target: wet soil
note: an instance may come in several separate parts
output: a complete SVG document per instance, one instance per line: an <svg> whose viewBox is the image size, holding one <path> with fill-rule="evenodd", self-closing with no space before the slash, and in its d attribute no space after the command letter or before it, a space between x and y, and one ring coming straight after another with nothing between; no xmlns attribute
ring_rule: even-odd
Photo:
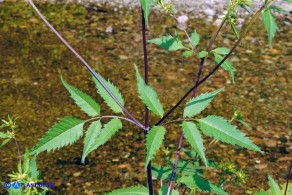
<svg viewBox="0 0 292 195"><path fill-rule="evenodd" d="M215 100L199 117L211 114L231 118L234 110L240 110L245 119L253 129L248 131L240 124L235 123L266 153L262 154L219 143L207 150L207 157L219 163L233 161L249 175L248 183L238 186L232 184L226 190L231 194L249 194L268 187L267 173L281 184L285 182L292 150L291 121L292 92L291 75L291 40L292 34L291 27L285 26L284 19L279 18L279 32L276 36L272 49L268 48L267 36L261 23L255 26L231 58L236 69L236 83L232 84L228 74L221 69L208 81L199 88L199 93L225 87L224 91L217 96ZM55 123L65 116L72 116L87 119L86 115L77 108L60 81L61 74L70 83L94 97L102 105L102 115L112 114L97 93L89 73L71 52L66 49L56 37L35 14L27 4L6 2L0 5L0 92L1 96L0 107L0 118L5 118L8 114L18 117L17 137L22 151L35 145L38 139ZM142 122L144 107L137 97L134 70L134 63L138 65L141 72L143 64L140 27L140 11L122 9L116 12L110 7L102 7L103 12L89 12L81 6L71 5L61 5L39 4L40 9L48 19L87 61L103 76L110 79L122 92L125 98L126 107ZM86 165L79 165L83 144L81 140L74 144L51 153L40 153L37 162L45 182L55 182L56 186L49 194L98 194L118 188L136 185L147 185L144 170L143 132L131 124L124 122L123 127L108 143L89 155ZM170 109L187 90L193 84L199 61L195 59L182 57L180 52L166 52L153 45L149 45L150 83L156 90L166 110ZM176 24L173 20L162 14L151 14L151 24L147 35L149 39L174 32ZM0 149L0 177L2 181L8 180L7 174L16 169L17 157L15 146L12 142ZM212 24L190 16L189 31L195 28L202 38L199 49L203 49L216 29ZM164 146L174 149L177 144L181 130L178 125L169 125ZM221 34L214 47L219 46L231 47L235 39L228 28ZM203 75L207 74L214 66L211 58L206 64ZM181 108L171 116L171 120L182 117ZM215 172L209 172L205 176L219 182ZM151 125L159 119L151 114ZM112 33L104 32L110 25L113 29ZM212 141L206 138L205 147ZM155 185L159 185L159 181L154 181ZM4 192L4 188L0 187L0 192Z"/></svg>

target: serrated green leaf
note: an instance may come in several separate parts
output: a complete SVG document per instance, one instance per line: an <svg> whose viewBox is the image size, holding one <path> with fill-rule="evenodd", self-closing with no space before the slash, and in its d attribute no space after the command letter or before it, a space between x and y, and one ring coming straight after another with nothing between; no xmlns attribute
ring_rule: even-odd
<svg viewBox="0 0 292 195"><path fill-rule="evenodd" d="M71 95L71 97L79 107L82 111L83 111L88 115L93 117L99 115L100 113L100 108L99 104L95 102L95 100L88 95L84 93L76 88L70 85L61 77L61 80L63 84Z"/></svg>
<svg viewBox="0 0 292 195"><path fill-rule="evenodd" d="M8 143L10 143L8 142L12 139L10 138L3 140L2 145L1 143L0 148L4 146Z"/></svg>
<svg viewBox="0 0 292 195"><path fill-rule="evenodd" d="M266 10L262 15L263 22L266 29L268 33L268 37L270 49L272 46L272 41L275 35L278 28L274 17L270 11L271 10Z"/></svg>
<svg viewBox="0 0 292 195"><path fill-rule="evenodd" d="M49 152L49 151L57 149L73 143L77 141L83 134L83 129L84 121L78 119L73 117L66 117L56 124L46 132L46 133L39 141L34 148L31 149L30 154L30 155L37 154L46 150Z"/></svg>
<svg viewBox="0 0 292 195"><path fill-rule="evenodd" d="M185 137L187 140L195 150L200 156L205 165L208 166L207 160L205 156L203 141L202 137L198 129L197 128L196 124L191 122L183 122L182 127Z"/></svg>
<svg viewBox="0 0 292 195"><path fill-rule="evenodd" d="M197 175L193 176L182 176L180 182L184 184L189 188L196 188L200 190L201 191L205 191L221 195L227 195L229 194L215 184Z"/></svg>
<svg viewBox="0 0 292 195"><path fill-rule="evenodd" d="M140 0L140 3L144 13L144 16L145 20L147 26L149 22L149 16L153 2L153 0Z"/></svg>
<svg viewBox="0 0 292 195"><path fill-rule="evenodd" d="M148 188L142 187L127 187L129 188L124 188L112 191L113 192L108 193L108 195L149 195L149 191Z"/></svg>
<svg viewBox="0 0 292 195"><path fill-rule="evenodd" d="M163 185L159 191L159 195L166 195L168 192L168 186L164 185ZM175 190L172 190L170 193L170 195L179 195L179 191Z"/></svg>
<svg viewBox="0 0 292 195"><path fill-rule="evenodd" d="M157 45L164 49L169 51L173 51L181 49L187 49L182 43L180 39L172 37L173 36L170 35L166 36L161 36L161 37L146 41L149 43L152 43Z"/></svg>
<svg viewBox="0 0 292 195"><path fill-rule="evenodd" d="M39 171L37 167L36 160L36 155L34 155L30 161L29 164L28 174L30 178L35 179L37 179L39 175Z"/></svg>
<svg viewBox="0 0 292 195"><path fill-rule="evenodd" d="M155 126L153 127L152 127L146 137L146 145L147 153L145 165L145 170L146 170L149 163L153 157L156 153L156 152L160 147L162 144L166 131L164 127L162 126Z"/></svg>
<svg viewBox="0 0 292 195"><path fill-rule="evenodd" d="M219 47L213 50L212 51L212 52L222 55L227 55L230 51L231 50L225 47Z"/></svg>
<svg viewBox="0 0 292 195"><path fill-rule="evenodd" d="M205 58L208 54L208 52L206 51L201 51L200 53L199 51L198 57L201 58Z"/></svg>
<svg viewBox="0 0 292 195"><path fill-rule="evenodd" d="M200 38L195 29L193 33L192 32L190 39L191 37L192 44L193 46L197 46L199 44Z"/></svg>
<svg viewBox="0 0 292 195"><path fill-rule="evenodd" d="M233 84L235 82L234 79L234 72L235 72L234 68L229 60L227 60L229 59L225 60L223 64L221 66L222 68L228 72L229 72L230 76L231 76ZM215 57L215 61L217 65L218 64L222 61L224 57L221 56L221 55L214 53L213 53Z"/></svg>
<svg viewBox="0 0 292 195"><path fill-rule="evenodd" d="M104 100L108 106L112 109L114 113L122 113L123 111L122 109L114 100L107 92L102 86L97 79L93 77L94 82L98 91L98 92ZM112 93L123 106L124 106L124 101L123 97L118 88L113 85L110 81L106 81L103 77L100 76L102 80L107 86Z"/></svg>
<svg viewBox="0 0 292 195"><path fill-rule="evenodd" d="M100 120L98 121L92 122L89 127L86 133L86 135L84 141L84 145L82 157L81 162L82 163L84 164L85 163L85 159L88 154L89 154L89 150L94 143L96 138L99 134L101 130L102 126Z"/></svg>
<svg viewBox="0 0 292 195"><path fill-rule="evenodd" d="M273 178L269 175L268 176L269 184L272 192L273 194L274 195L281 195L280 191L280 187L279 186Z"/></svg>
<svg viewBox="0 0 292 195"><path fill-rule="evenodd" d="M250 139L245 136L245 134L237 129L227 121L221 117L215 116L210 116L212 115L208 116L208 117L196 120L199 122L200 128L203 132L203 133L220 141L234 145L238 145L245 148L256 151L261 152L262 152L259 147L254 144Z"/></svg>
<svg viewBox="0 0 292 195"><path fill-rule="evenodd" d="M191 99L191 100L187 102L185 107L184 110L184 115L183 113L184 118L188 117L192 117L200 113L204 110L216 95L217 94L223 90L224 89L219 89L212 92L208 92L200 95L196 97Z"/></svg>
<svg viewBox="0 0 292 195"><path fill-rule="evenodd" d="M182 53L183 57L188 57L193 56L194 52L193 54L193 51L185 51Z"/></svg>
<svg viewBox="0 0 292 195"><path fill-rule="evenodd" d="M139 96L142 101L147 107L150 110L155 114L160 116L162 117L164 113L163 107L162 106L160 102L156 92L150 87L146 84L140 75L140 74L137 67L135 65L137 83Z"/></svg>
<svg viewBox="0 0 292 195"><path fill-rule="evenodd" d="M122 128L122 124L120 120L120 119L115 118L111 120L107 123L95 139L94 142L95 143L92 143L90 148L87 151L88 154L102 145L104 145L116 132Z"/></svg>
<svg viewBox="0 0 292 195"><path fill-rule="evenodd" d="M9 138L9 136L5 133L0 132L0 138Z"/></svg>
<svg viewBox="0 0 292 195"><path fill-rule="evenodd" d="M26 151L24 155L23 156L23 162L21 167L22 169L22 173L24 173L28 172L29 168L29 161L30 163L29 155L29 151L26 147Z"/></svg>

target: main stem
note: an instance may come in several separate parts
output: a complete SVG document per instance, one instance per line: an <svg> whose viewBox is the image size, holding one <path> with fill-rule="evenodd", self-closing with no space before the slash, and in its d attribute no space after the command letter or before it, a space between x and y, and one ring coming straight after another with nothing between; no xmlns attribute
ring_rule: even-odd
<svg viewBox="0 0 292 195"><path fill-rule="evenodd" d="M140 128L145 129L143 125L125 108L112 92L103 81L102 79L91 67L80 55L65 39L61 36L58 32L46 19L31 0L27 0L32 7L41 18L46 24L56 35L67 47L70 51L72 51L75 55L85 66L88 70L98 81L107 92L113 99L121 108Z"/></svg>
<svg viewBox="0 0 292 195"><path fill-rule="evenodd" d="M144 13L143 9L141 9L142 27L143 46L144 62L144 79L146 84L148 84L148 69L149 71L148 64L148 58L146 38L146 24L145 20ZM154 194L153 189L152 174L151 161L150 161L147 167L147 176L148 184L149 194L152 195ZM147 107L145 105L145 123L144 128L145 126L144 132L145 138L148 133L149 123L149 111Z"/></svg>

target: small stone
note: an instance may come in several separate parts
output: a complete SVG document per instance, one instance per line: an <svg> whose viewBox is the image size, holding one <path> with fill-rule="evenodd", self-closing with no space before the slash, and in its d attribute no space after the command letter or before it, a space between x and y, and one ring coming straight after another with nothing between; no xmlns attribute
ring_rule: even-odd
<svg viewBox="0 0 292 195"><path fill-rule="evenodd" d="M267 167L267 164L257 164L259 165L255 165L256 170L257 169L261 169L259 170L264 169Z"/></svg>
<svg viewBox="0 0 292 195"><path fill-rule="evenodd" d="M258 164L262 162L259 160L254 161Z"/></svg>
<svg viewBox="0 0 292 195"><path fill-rule="evenodd" d="M113 30L112 26L108 26L105 31L107 33L112 33L113 31Z"/></svg>
<svg viewBox="0 0 292 195"><path fill-rule="evenodd" d="M75 177L79 177L82 173L80 172L76 172L72 175Z"/></svg>
<svg viewBox="0 0 292 195"><path fill-rule="evenodd" d="M216 14L214 10L212 9L207 8L207 10L206 8L203 12L208 16L214 16Z"/></svg>
<svg viewBox="0 0 292 195"><path fill-rule="evenodd" d="M275 140L270 139L265 141L265 145L267 145L269 147L276 147L277 145L277 141Z"/></svg>

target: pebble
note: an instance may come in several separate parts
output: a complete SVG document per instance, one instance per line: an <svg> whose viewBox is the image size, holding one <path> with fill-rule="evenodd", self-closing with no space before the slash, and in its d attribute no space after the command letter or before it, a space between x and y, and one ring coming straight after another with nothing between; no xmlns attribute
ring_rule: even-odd
<svg viewBox="0 0 292 195"><path fill-rule="evenodd" d="M112 26L108 26L105 31L105 32L110 34L113 33L113 29Z"/></svg>

